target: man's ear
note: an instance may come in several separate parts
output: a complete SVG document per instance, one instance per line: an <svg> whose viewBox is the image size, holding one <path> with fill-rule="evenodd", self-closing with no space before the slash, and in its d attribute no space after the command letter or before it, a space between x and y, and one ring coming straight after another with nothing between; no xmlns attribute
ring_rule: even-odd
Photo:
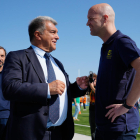
<svg viewBox="0 0 140 140"><path fill-rule="evenodd" d="M35 31L34 34L34 38L37 40L41 40L41 33L39 31Z"/></svg>
<svg viewBox="0 0 140 140"><path fill-rule="evenodd" d="M104 19L105 24L108 18L108 15L103 15Z"/></svg>

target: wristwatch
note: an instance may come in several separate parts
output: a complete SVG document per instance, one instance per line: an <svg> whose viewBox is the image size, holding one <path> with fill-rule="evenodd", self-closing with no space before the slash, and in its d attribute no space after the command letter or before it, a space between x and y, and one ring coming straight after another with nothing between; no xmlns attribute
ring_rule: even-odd
<svg viewBox="0 0 140 140"><path fill-rule="evenodd" d="M130 109L134 106L130 106L126 104L126 99L123 104L124 107L128 109Z"/></svg>

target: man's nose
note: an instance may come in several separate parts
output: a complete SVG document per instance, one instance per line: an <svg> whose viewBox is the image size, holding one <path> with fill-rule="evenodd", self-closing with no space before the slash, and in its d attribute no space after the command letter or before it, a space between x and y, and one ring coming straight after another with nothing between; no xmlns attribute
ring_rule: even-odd
<svg viewBox="0 0 140 140"><path fill-rule="evenodd" d="M57 41L59 38L58 33L56 36Z"/></svg>
<svg viewBox="0 0 140 140"><path fill-rule="evenodd" d="M89 25L89 19L86 24L88 27Z"/></svg>

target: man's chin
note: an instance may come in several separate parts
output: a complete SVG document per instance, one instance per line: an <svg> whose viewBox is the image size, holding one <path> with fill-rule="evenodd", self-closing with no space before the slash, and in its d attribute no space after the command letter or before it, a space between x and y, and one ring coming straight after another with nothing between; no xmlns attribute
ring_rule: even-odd
<svg viewBox="0 0 140 140"><path fill-rule="evenodd" d="M91 35L94 36L96 36L94 34L90 32Z"/></svg>
<svg viewBox="0 0 140 140"><path fill-rule="evenodd" d="M53 52L55 50L56 50L56 45L52 47Z"/></svg>
<svg viewBox="0 0 140 140"><path fill-rule="evenodd" d="M52 48L51 46L50 52L57 50L56 49L56 47L54 45Z"/></svg>
<svg viewBox="0 0 140 140"><path fill-rule="evenodd" d="M89 33L93 36L98 36L92 32Z"/></svg>

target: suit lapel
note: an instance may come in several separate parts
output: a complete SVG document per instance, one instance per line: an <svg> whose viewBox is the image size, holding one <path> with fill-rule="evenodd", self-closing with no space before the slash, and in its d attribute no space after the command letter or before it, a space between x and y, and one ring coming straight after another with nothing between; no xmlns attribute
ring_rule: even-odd
<svg viewBox="0 0 140 140"><path fill-rule="evenodd" d="M44 73L38 59L33 49L32 48L32 47L29 48L25 50L25 51L28 58L32 64L33 67L37 74L39 78L42 82L46 82L45 81ZM62 65L57 59L53 57L55 61L65 76L67 85L68 87L69 83L68 76L65 71Z"/></svg>
<svg viewBox="0 0 140 140"><path fill-rule="evenodd" d="M44 73L41 66L39 61L33 49L32 48L31 46L30 48L29 48L25 50L26 54L32 65L39 78L41 81L42 82L44 83L45 81Z"/></svg>
<svg viewBox="0 0 140 140"><path fill-rule="evenodd" d="M68 87L69 83L68 76L64 69L62 65L57 59L53 57L55 61L65 76L67 85Z"/></svg>

